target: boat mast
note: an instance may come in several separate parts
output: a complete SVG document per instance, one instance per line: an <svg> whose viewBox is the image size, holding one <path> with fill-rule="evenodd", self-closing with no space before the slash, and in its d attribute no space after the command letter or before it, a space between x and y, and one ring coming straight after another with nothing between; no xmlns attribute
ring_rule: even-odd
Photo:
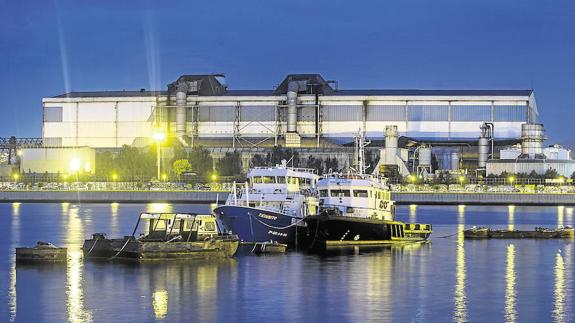
<svg viewBox="0 0 575 323"><path fill-rule="evenodd" d="M369 168L369 165L365 165L365 150L364 148L371 143L370 141L366 141L365 138L365 133L360 131L356 137L355 138L355 156L356 160L355 163L357 170L359 174L365 174L366 169Z"/></svg>

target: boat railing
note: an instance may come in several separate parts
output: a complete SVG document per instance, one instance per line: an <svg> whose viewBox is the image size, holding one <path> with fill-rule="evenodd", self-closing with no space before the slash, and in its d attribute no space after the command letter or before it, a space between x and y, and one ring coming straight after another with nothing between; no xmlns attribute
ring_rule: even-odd
<svg viewBox="0 0 575 323"><path fill-rule="evenodd" d="M308 173L313 174L318 174L318 171L315 169L309 168L289 167L282 167L282 169L285 169L290 170L296 172ZM259 169L264 170L277 168L279 167L261 166L256 166L251 168L252 169Z"/></svg>

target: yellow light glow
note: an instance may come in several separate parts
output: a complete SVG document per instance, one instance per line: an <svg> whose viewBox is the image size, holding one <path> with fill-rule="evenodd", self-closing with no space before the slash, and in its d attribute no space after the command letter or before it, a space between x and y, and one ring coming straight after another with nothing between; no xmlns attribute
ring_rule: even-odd
<svg viewBox="0 0 575 323"><path fill-rule="evenodd" d="M16 182L20 177L20 175L18 174L13 174L13 177Z"/></svg>
<svg viewBox="0 0 575 323"><path fill-rule="evenodd" d="M513 205L509 205L508 208L508 230L514 231L514 222L515 206Z"/></svg>
<svg viewBox="0 0 575 323"><path fill-rule="evenodd" d="M413 204L412 203L409 207L409 221L413 223L417 222L417 205Z"/></svg>
<svg viewBox="0 0 575 323"><path fill-rule="evenodd" d="M505 277L506 281L505 298L505 322L517 322L516 299L516 292L515 288L516 284L515 259L515 246L511 244L507 246L506 272Z"/></svg>
<svg viewBox="0 0 575 323"><path fill-rule="evenodd" d="M88 162L86 162L84 166L84 171L86 172L90 172L91 170L91 164Z"/></svg>
<svg viewBox="0 0 575 323"><path fill-rule="evenodd" d="M165 141L166 137L165 133L161 132L155 132L152 137L157 142L161 142Z"/></svg>
<svg viewBox="0 0 575 323"><path fill-rule="evenodd" d="M17 152L17 156L20 157L24 156L23 155L23 151L22 150L18 150Z"/></svg>
<svg viewBox="0 0 575 323"><path fill-rule="evenodd" d="M81 164L79 159L75 157L71 159L69 164L69 168L72 173L75 173L79 171L81 167Z"/></svg>
<svg viewBox="0 0 575 323"><path fill-rule="evenodd" d="M565 318L566 294L565 277L566 271L564 258L559 250L556 254L556 260L554 273L555 275L554 298L554 308L552 312L553 317L555 322L566 322Z"/></svg>
<svg viewBox="0 0 575 323"><path fill-rule="evenodd" d="M166 174L162 174L162 176L161 176L163 181L166 181L167 177L167 175Z"/></svg>
<svg viewBox="0 0 575 323"><path fill-rule="evenodd" d="M456 258L456 278L454 294L454 314L453 321L458 322L467 322L467 301L465 288L466 282L466 272L465 249L464 233L465 225L465 205L458 205L458 226Z"/></svg>
<svg viewBox="0 0 575 323"><path fill-rule="evenodd" d="M67 180L68 178L68 174L62 174L62 178L63 180Z"/></svg>
<svg viewBox="0 0 575 323"><path fill-rule="evenodd" d="M172 205L167 203L148 203L146 207L146 212L151 213L168 213L172 211Z"/></svg>
<svg viewBox="0 0 575 323"><path fill-rule="evenodd" d="M211 176L212 181L216 181L218 179L218 175L215 173L214 172Z"/></svg>
<svg viewBox="0 0 575 323"><path fill-rule="evenodd" d="M515 177L514 176L510 176L509 178L508 176L508 180L510 184L513 184L515 180Z"/></svg>
<svg viewBox="0 0 575 323"><path fill-rule="evenodd" d="M152 305L154 310L154 314L156 319L161 319L165 318L168 312L168 294L166 290L158 290L153 293L152 298Z"/></svg>
<svg viewBox="0 0 575 323"><path fill-rule="evenodd" d="M118 177L116 173L113 173L112 176L112 178L114 181L117 180Z"/></svg>
<svg viewBox="0 0 575 323"><path fill-rule="evenodd" d="M465 180L465 177L464 176L460 176L459 179L459 180L462 184Z"/></svg>
<svg viewBox="0 0 575 323"><path fill-rule="evenodd" d="M558 179L560 184L566 183L565 182L565 178L563 177L561 177Z"/></svg>

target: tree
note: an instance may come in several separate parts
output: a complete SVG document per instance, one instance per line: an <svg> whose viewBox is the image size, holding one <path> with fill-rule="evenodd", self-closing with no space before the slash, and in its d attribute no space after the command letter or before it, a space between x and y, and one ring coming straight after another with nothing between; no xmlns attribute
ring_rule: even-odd
<svg viewBox="0 0 575 323"><path fill-rule="evenodd" d="M209 150L201 146L193 147L190 157L191 166L193 171L201 178L205 180L210 180L213 170L213 160L210 154Z"/></svg>
<svg viewBox="0 0 575 323"><path fill-rule="evenodd" d="M559 178L560 175L559 174L555 169L551 168L545 172L544 177L547 179L555 179Z"/></svg>
<svg viewBox="0 0 575 323"><path fill-rule="evenodd" d="M267 164L267 162L265 158L260 154L254 154L251 159L250 162L250 166L253 167L266 166Z"/></svg>
<svg viewBox="0 0 575 323"><path fill-rule="evenodd" d="M241 171L241 155L237 152L226 152L223 158L217 161L216 168L220 176L236 176L240 175Z"/></svg>
<svg viewBox="0 0 575 323"><path fill-rule="evenodd" d="M329 172L331 170L332 172L336 172L339 171L338 162L338 160L334 157L332 158L327 158L324 162L325 166L324 168L326 172Z"/></svg>
<svg viewBox="0 0 575 323"><path fill-rule="evenodd" d="M184 173L187 172L191 171L191 166L190 162L186 159L178 159L173 162L172 167L173 172L179 177L180 176Z"/></svg>
<svg viewBox="0 0 575 323"><path fill-rule="evenodd" d="M323 174L323 164L321 159L316 158L312 155L309 155L308 160L307 158L305 167L317 170L319 175Z"/></svg>

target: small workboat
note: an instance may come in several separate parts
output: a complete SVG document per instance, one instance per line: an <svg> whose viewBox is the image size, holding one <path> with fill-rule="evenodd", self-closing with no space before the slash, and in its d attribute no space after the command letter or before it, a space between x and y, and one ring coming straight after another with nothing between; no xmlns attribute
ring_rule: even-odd
<svg viewBox="0 0 575 323"><path fill-rule="evenodd" d="M45 262L49 263L62 262L67 262L67 249L58 247L48 242L38 241L36 246L32 247L24 247L16 248L16 262L27 262L34 263Z"/></svg>
<svg viewBox="0 0 575 323"><path fill-rule="evenodd" d="M565 239L574 238L574 229L570 227L560 227L553 229L538 227L533 230L505 230L493 229L485 227L473 227L464 231L464 238L469 239Z"/></svg>
<svg viewBox="0 0 575 323"><path fill-rule="evenodd" d="M201 259L233 257L239 246L239 239L236 235L222 233L214 216L189 213L141 213L138 219L132 235L114 239L108 239L104 233L94 233L91 239L86 239L82 247L85 259L105 259L109 260L117 258L146 260L144 259L184 259L188 258ZM141 221L147 222L143 233L137 239L135 235Z"/></svg>
<svg viewBox="0 0 575 323"><path fill-rule="evenodd" d="M322 250L331 247L368 246L372 247L396 244L419 243L426 242L432 233L432 224L406 223L395 220L395 203L391 198L391 193L386 179L380 176L364 173L368 167L364 164L364 148L367 144L363 134L356 137L355 164L358 169L351 169L346 173L328 173L320 178L317 185L319 193L319 213L303 218L307 225L310 249Z"/></svg>

